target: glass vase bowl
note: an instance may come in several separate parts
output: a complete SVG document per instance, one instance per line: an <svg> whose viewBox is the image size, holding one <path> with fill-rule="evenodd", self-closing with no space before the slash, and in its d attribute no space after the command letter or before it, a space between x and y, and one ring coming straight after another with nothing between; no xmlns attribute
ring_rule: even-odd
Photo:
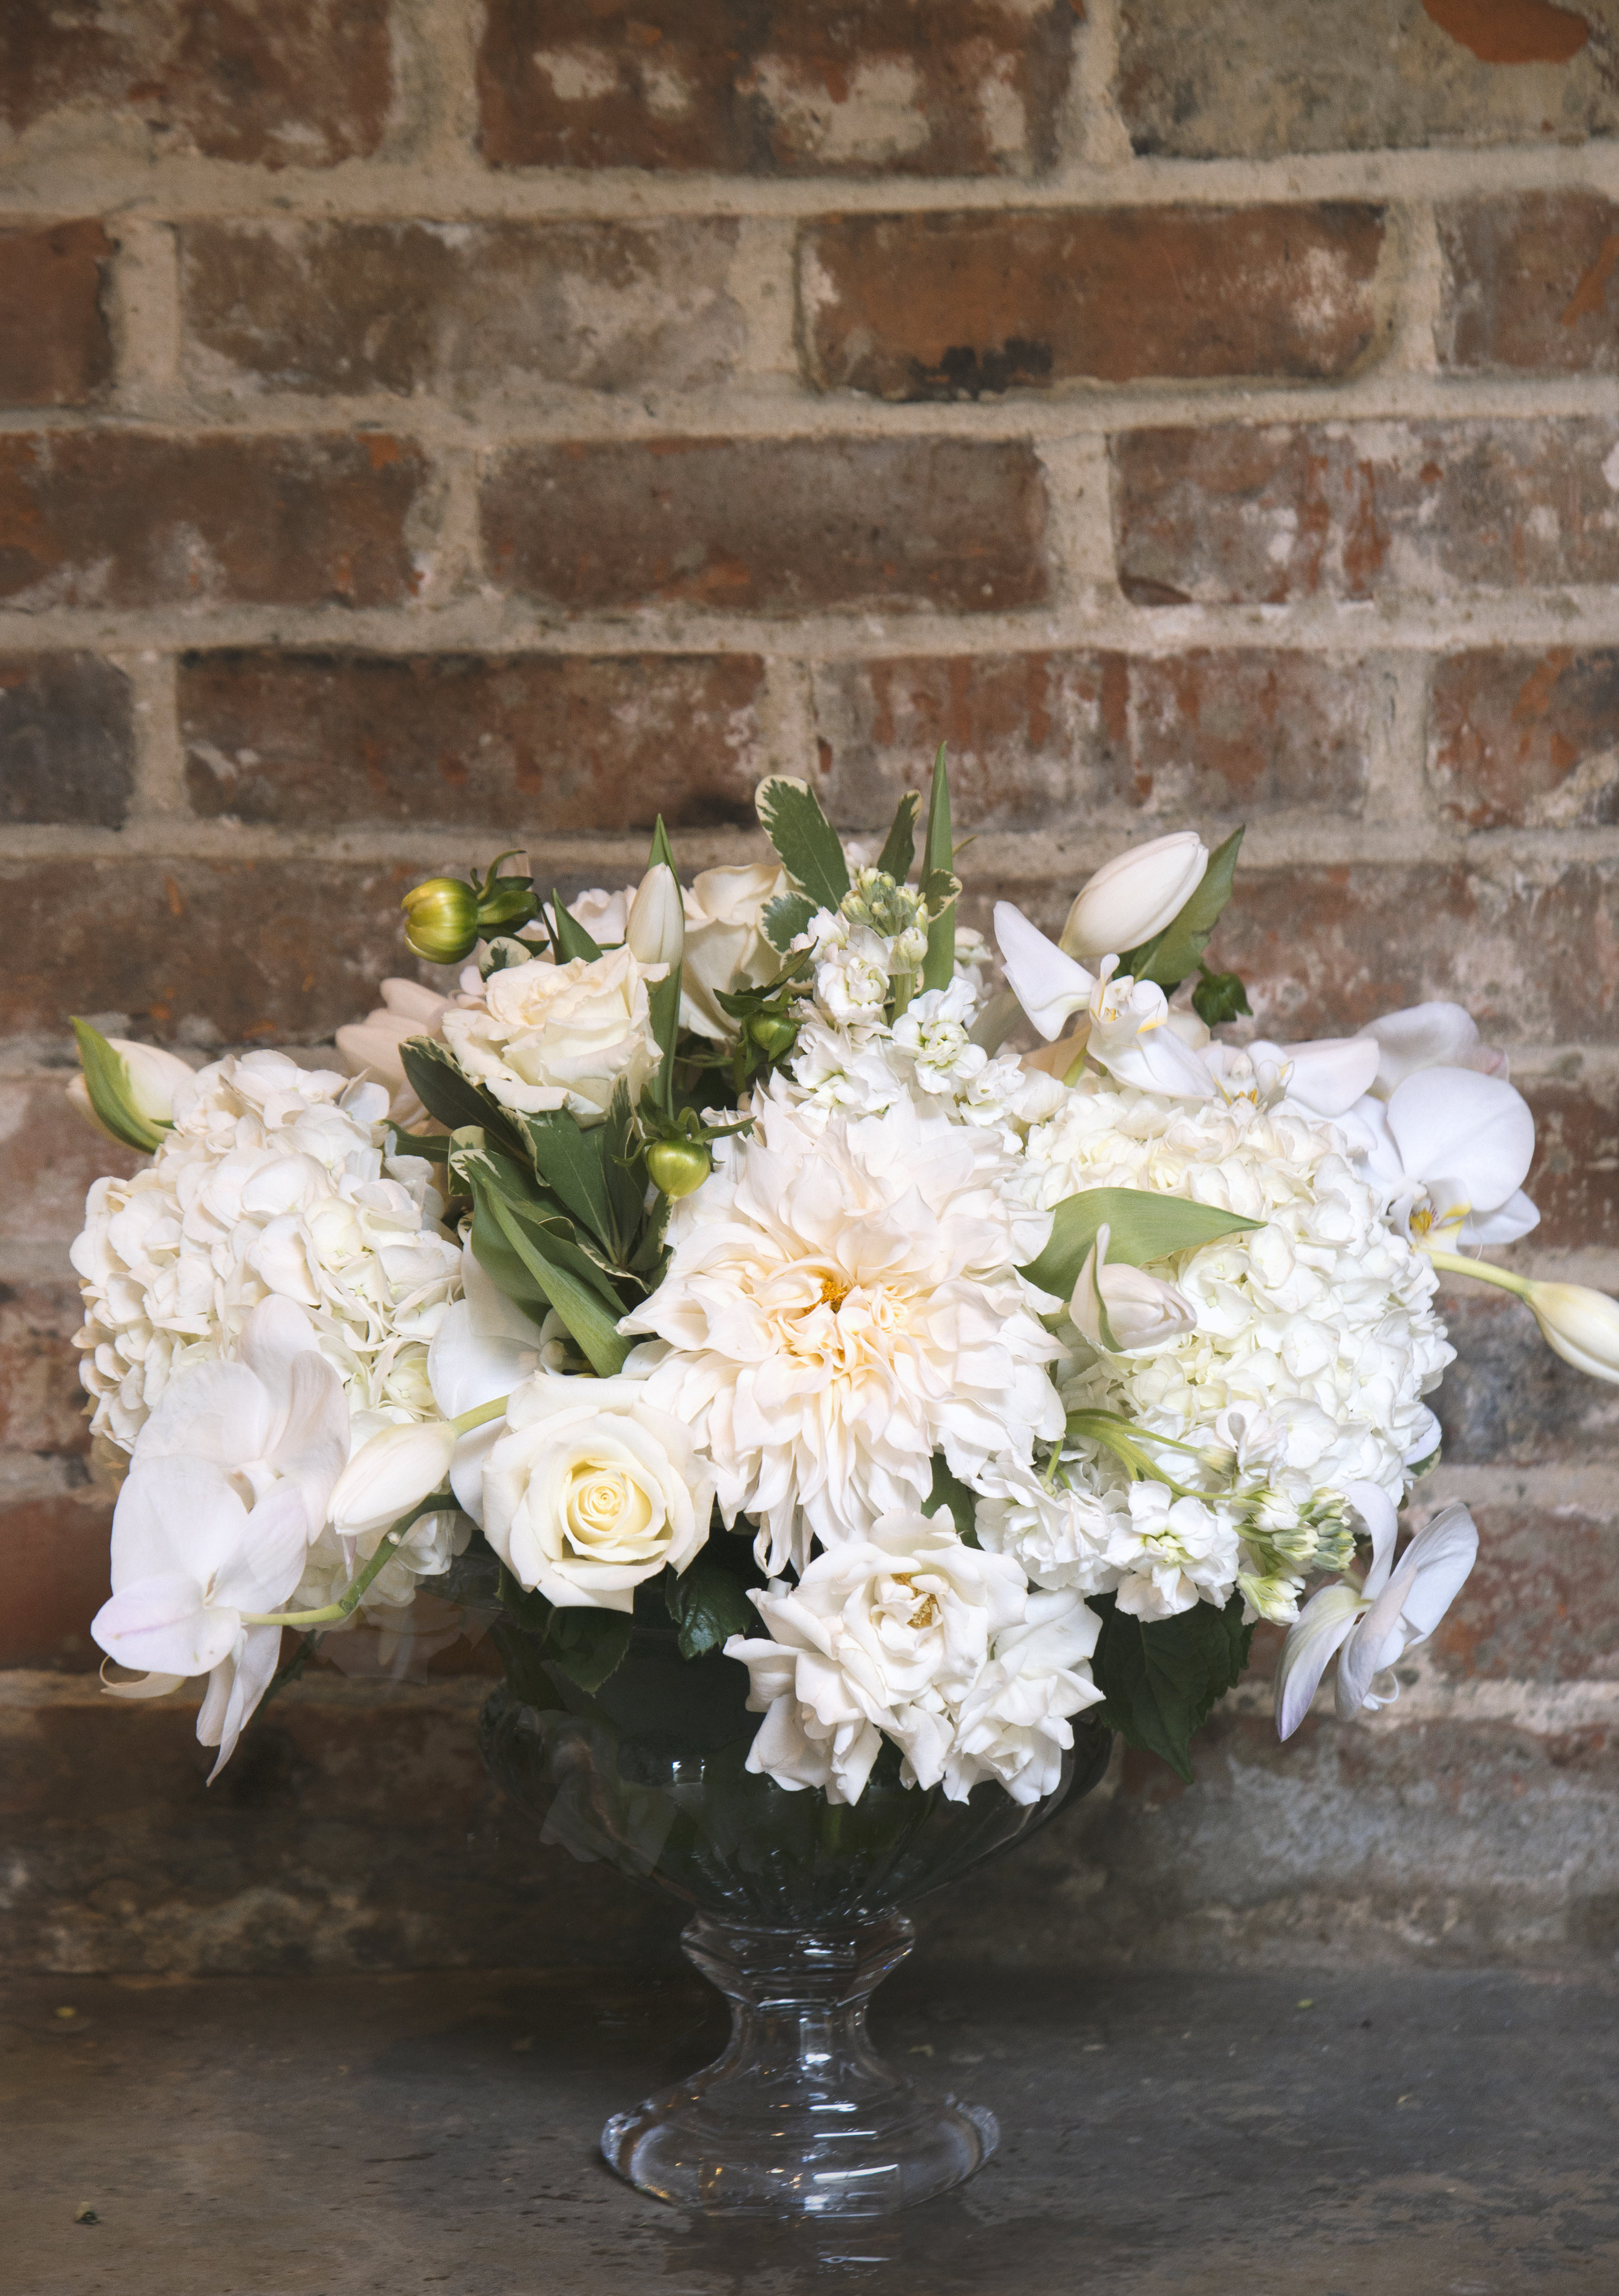
<svg viewBox="0 0 1619 2296"><path fill-rule="evenodd" d="M507 1680L483 1709L479 1743L487 1769L539 1826L539 1838L674 1897L690 1908L683 1948L731 2005L732 2037L719 2059L673 2089L609 2120L601 2139L608 2163L644 2193L702 2211L781 2217L875 2216L935 2196L968 2177L993 2151L998 2133L991 2112L919 2090L878 2055L865 2030L870 1994L911 1949L914 1930L902 1908L1026 1839L1103 1775L1110 1734L1078 1716L1057 1788L1041 1802L1021 1806L991 1782L961 1801L900 1784L898 1754L887 1745L859 1802L834 1807L816 1790L789 1792L745 1767L760 1717L747 1710L748 1671L720 1655L683 1660L673 1631L636 1627L626 1660L593 1695L546 1661L539 1639L502 1621Z"/></svg>

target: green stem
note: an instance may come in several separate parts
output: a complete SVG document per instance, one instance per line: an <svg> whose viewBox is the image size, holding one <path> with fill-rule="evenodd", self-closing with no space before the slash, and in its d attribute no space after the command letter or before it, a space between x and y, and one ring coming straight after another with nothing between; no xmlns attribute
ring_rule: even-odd
<svg viewBox="0 0 1619 2296"><path fill-rule="evenodd" d="M1530 1280L1509 1271L1445 1250L1425 1244L1421 1247L1437 1268L1497 1285L1527 1300L1532 1289Z"/></svg>
<svg viewBox="0 0 1619 2296"><path fill-rule="evenodd" d="M483 1406L473 1408L452 1420L449 1423L460 1433L463 1434L502 1415L505 1411L510 1399L509 1394L495 1399Z"/></svg>
<svg viewBox="0 0 1619 2296"><path fill-rule="evenodd" d="M248 1626L319 1627L338 1623L350 1615L414 1524L422 1515L455 1505L453 1495L446 1491L429 1496L384 1533L377 1549L337 1602L315 1610L273 1614L241 1614L241 1623Z"/></svg>

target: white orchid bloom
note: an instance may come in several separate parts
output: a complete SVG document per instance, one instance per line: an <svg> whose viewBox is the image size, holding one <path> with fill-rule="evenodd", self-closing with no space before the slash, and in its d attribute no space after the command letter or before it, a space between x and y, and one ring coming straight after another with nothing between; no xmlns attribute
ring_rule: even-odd
<svg viewBox="0 0 1619 2296"><path fill-rule="evenodd" d="M642 964L674 966L681 963L684 942L684 918L682 890L674 871L666 864L656 864L646 872L630 906L625 929L625 943Z"/></svg>
<svg viewBox="0 0 1619 2296"><path fill-rule="evenodd" d="M1093 874L1073 902L1059 941L1063 951L1077 959L1092 959L1140 947L1171 922L1200 882L1208 865L1208 850L1194 831L1169 834L1121 853Z"/></svg>
<svg viewBox="0 0 1619 2296"><path fill-rule="evenodd" d="M1448 1505L1413 1538L1397 1568L1393 1567L1397 1522L1393 1502L1380 1486L1357 1481L1347 1486L1344 1494L1364 1521L1373 1542L1373 1562L1362 1584L1352 1578L1321 1591L1305 1606L1286 1638L1274 1685L1278 1736L1287 1740L1304 1718L1328 1665L1337 1655L1337 1709L1340 1720L1394 1702L1400 1687L1391 1670L1404 1652L1433 1634L1471 1571L1477 1552L1477 1531L1465 1505Z"/></svg>
<svg viewBox="0 0 1619 2296"><path fill-rule="evenodd" d="M1249 1096L1266 1108L1287 1098L1318 1116L1332 1119L1341 1118L1369 1093L1378 1065L1378 1046L1367 1037L1326 1039L1285 1046L1260 1037L1241 1047L1226 1044L1210 1045L1204 1056L1227 1101Z"/></svg>
<svg viewBox="0 0 1619 2296"><path fill-rule="evenodd" d="M1069 1303L1070 1319L1093 1347L1111 1354L1133 1354L1158 1347L1194 1329L1197 1318L1192 1304L1173 1285L1131 1266L1106 1264L1112 1230L1104 1223L1083 1267Z"/></svg>
<svg viewBox="0 0 1619 2296"><path fill-rule="evenodd" d="M1407 1077L1435 1067L1470 1070L1506 1079L1509 1066L1507 1054L1483 1042L1476 1023L1462 1006L1445 1001L1431 1001L1390 1013L1369 1023L1361 1034L1377 1044L1379 1058L1374 1080L1365 1088L1376 1098L1386 1101Z"/></svg>
<svg viewBox="0 0 1619 2296"><path fill-rule="evenodd" d="M1386 1104L1369 1096L1343 1119L1345 1130L1364 1147L1369 1168L1392 1192L1395 1207L1418 1241L1483 1246L1515 1242L1537 1226L1540 1213L1521 1189L1535 1152L1533 1118L1524 1098L1502 1078L1467 1069L1436 1067L1417 1070L1396 1086Z"/></svg>
<svg viewBox="0 0 1619 2296"><path fill-rule="evenodd" d="M455 1419L508 1396L542 1367L560 1369L560 1347L547 1329L538 1326L492 1281L468 1244L462 1253L462 1295L445 1313L429 1350L428 1373L436 1406L446 1420ZM482 1473L487 1453L505 1430L503 1418L497 1417L461 1436L451 1464L450 1483L461 1508L483 1527Z"/></svg>
<svg viewBox="0 0 1619 2296"><path fill-rule="evenodd" d="M1214 1095L1214 1083L1205 1061L1166 1026L1170 1010L1163 989L1156 984L1114 977L1117 958L1108 955L1096 976L1046 938L1015 906L1002 901L994 908L994 926L1009 985L1034 1028L1050 1041L1060 1037L1066 1022L1083 1008L1088 1015L1084 1051L1119 1081L1173 1097L1206 1099Z"/></svg>

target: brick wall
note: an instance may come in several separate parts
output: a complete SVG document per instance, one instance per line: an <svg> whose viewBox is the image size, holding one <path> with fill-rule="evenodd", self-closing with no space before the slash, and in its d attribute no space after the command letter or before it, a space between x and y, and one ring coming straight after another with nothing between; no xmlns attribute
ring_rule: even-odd
<svg viewBox="0 0 1619 2296"><path fill-rule="evenodd" d="M1280 1033L1336 1032L1418 996L1456 995L1511 1053L1541 1119L1540 1229L1517 1262L1619 1286L1619 4L1604 0L305 0L227 12L193 0L10 0L0 19L0 797L8 931L0 983L0 1703L16 1948L63 1968L540 1956L641 1937L616 1893L508 1836L470 1767L465 1682L397 1693L314 1677L206 1801L183 1718L108 1710L86 1679L107 1518L84 1472L65 1256L86 1181L112 1160L65 1110L69 1009L193 1051L327 1037L402 960L395 903L414 876L521 837L564 885L633 874L659 808L692 867L753 852L748 792L762 767L811 773L843 825L875 826L947 738L979 906L1003 889L1052 922L1087 869L1134 836L1250 821L1243 905L1219 944ZM1478 1508L1485 1554L1468 1596L1388 1718L1276 1749L1252 1699L1212 1734L1194 1792L1145 1763L944 1918L956 1942L1003 1952L1366 1953L1610 1960L1619 1944L1613 1720L1619 1712L1619 1406L1549 1357L1510 1301L1466 1299L1441 1487Z"/></svg>

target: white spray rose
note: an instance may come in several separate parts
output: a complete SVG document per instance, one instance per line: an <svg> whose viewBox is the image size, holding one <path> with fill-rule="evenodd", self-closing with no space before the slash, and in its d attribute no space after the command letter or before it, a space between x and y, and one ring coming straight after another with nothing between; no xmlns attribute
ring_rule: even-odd
<svg viewBox="0 0 1619 2296"><path fill-rule="evenodd" d="M648 985L666 977L665 964L643 964L626 947L593 960L575 959L560 966L537 959L495 972L485 984L480 1005L445 1014L443 1034L463 1073L489 1090L504 1107L526 1115L567 1108L585 1126L603 1119L620 1078L636 1097L658 1058L650 1027Z"/></svg>
<svg viewBox="0 0 1619 2296"><path fill-rule="evenodd" d="M1059 943L1067 955L1086 962L1138 947L1171 922L1202 880L1208 863L1207 849L1195 832L1186 831L1162 837L1118 855L1093 874L1073 902Z"/></svg>
<svg viewBox="0 0 1619 2296"><path fill-rule="evenodd" d="M731 993L765 983L781 972L784 960L766 938L762 922L765 905L788 889L785 873L777 865L716 867L699 873L684 895L685 931L682 981L682 1026L715 1041L731 1041L737 1034L737 1022L716 1004L716 991Z"/></svg>
<svg viewBox="0 0 1619 2296"><path fill-rule="evenodd" d="M645 1382L635 1378L576 1379L540 1373L513 1393L507 1408L505 1431L487 1456L482 1480L484 1529L490 1544L525 1588L538 1591L558 1607L595 1607L629 1612L636 1585L670 1567L683 1572L707 1539L713 1500L712 1477L680 1421L650 1403Z"/></svg>

